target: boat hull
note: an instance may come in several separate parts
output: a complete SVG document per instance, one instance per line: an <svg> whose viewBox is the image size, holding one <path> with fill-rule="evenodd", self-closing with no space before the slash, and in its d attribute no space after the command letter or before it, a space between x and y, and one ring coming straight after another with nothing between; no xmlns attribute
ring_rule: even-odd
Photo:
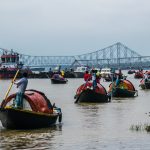
<svg viewBox="0 0 150 150"><path fill-rule="evenodd" d="M134 78L140 79L138 78L143 78L144 76L142 72L136 72L134 76Z"/></svg>
<svg viewBox="0 0 150 150"><path fill-rule="evenodd" d="M56 123L58 116L58 114L51 114L39 113L31 111L24 110L12 108L6 108L2 109L1 107L0 112L0 119L2 123L3 127L4 127L8 129L30 129L41 128L48 127Z"/></svg>
<svg viewBox="0 0 150 150"><path fill-rule="evenodd" d="M104 94L97 93L93 90L89 89L85 90L84 91L79 94L81 95L76 96L76 101L80 102L84 102L97 103L103 103L108 102L108 96Z"/></svg>
<svg viewBox="0 0 150 150"><path fill-rule="evenodd" d="M68 80L64 79L66 80L60 80L51 78L51 83L54 84L66 84Z"/></svg>
<svg viewBox="0 0 150 150"><path fill-rule="evenodd" d="M1 69L0 70L0 79L6 79L13 78L15 75L17 71L17 68L13 70ZM20 72L18 74L17 78L20 78L21 76L21 69Z"/></svg>
<svg viewBox="0 0 150 150"><path fill-rule="evenodd" d="M116 88L114 89L113 90L113 97L134 97L137 92L138 91L130 91L126 89Z"/></svg>
<svg viewBox="0 0 150 150"><path fill-rule="evenodd" d="M130 70L129 69L128 74L132 74L136 72L134 70Z"/></svg>

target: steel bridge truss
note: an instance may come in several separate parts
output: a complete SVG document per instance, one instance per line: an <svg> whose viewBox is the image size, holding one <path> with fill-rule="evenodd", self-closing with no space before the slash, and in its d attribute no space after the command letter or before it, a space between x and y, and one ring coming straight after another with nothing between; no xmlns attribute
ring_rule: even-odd
<svg viewBox="0 0 150 150"><path fill-rule="evenodd" d="M126 66L135 67L150 66L150 56L142 56L129 48L121 43L119 42L115 44L110 46L93 52L80 55L72 56L33 56L21 54L19 54L20 58L20 60L25 66L34 67L48 67L60 65L63 66L67 66L84 65L98 67L128 67ZM0 52L4 53L5 50L6 52L6 49L0 48L2 51Z"/></svg>

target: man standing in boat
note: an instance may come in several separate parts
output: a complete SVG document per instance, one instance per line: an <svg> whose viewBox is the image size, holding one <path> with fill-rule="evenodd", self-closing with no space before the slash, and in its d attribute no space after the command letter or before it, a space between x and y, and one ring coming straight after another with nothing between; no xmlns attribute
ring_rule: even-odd
<svg viewBox="0 0 150 150"><path fill-rule="evenodd" d="M146 71L143 76L144 82L144 84L147 84L145 83L149 81L149 78L148 71Z"/></svg>
<svg viewBox="0 0 150 150"><path fill-rule="evenodd" d="M28 74L25 72L24 71L23 76L19 81L13 83L17 85L18 90L15 100L15 107L23 108L23 99L24 93L27 87L28 81L27 76L28 78Z"/></svg>
<svg viewBox="0 0 150 150"><path fill-rule="evenodd" d="M90 75L88 71L86 71L84 75L84 79L86 83L87 82L90 81L92 77L91 78L91 73Z"/></svg>
<svg viewBox="0 0 150 150"><path fill-rule="evenodd" d="M96 70L92 70L92 78L93 86L93 90L95 90L97 86L96 75Z"/></svg>
<svg viewBox="0 0 150 150"><path fill-rule="evenodd" d="M96 82L100 84L101 75L99 71L97 71L96 74Z"/></svg>

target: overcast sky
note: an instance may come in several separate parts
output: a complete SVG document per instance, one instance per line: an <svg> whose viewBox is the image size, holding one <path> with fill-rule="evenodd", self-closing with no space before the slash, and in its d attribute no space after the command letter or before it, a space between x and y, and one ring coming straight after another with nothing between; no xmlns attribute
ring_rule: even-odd
<svg viewBox="0 0 150 150"><path fill-rule="evenodd" d="M150 0L0 0L0 48L12 49L11 48L20 53L31 55L43 55L47 56L56 55L76 55L90 52L98 50L104 48L113 44L117 42L120 42L142 55L150 55Z"/></svg>

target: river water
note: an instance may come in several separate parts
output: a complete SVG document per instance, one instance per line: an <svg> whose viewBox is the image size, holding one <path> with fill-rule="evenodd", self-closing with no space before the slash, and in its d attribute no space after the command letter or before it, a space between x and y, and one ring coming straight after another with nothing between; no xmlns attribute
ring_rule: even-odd
<svg viewBox="0 0 150 150"><path fill-rule="evenodd" d="M150 90L141 90L139 86L140 79L134 79L132 75L128 75L127 79L130 80L138 91L138 97L132 98L119 98L121 99L113 98L112 103L98 104L74 104L74 98L75 92L78 86L83 83L83 79L69 79L68 84L61 85L57 85L51 84L50 79L29 79L28 89L34 89L39 90L45 93L48 98L50 98L52 103L56 103L57 106L62 108L63 118L61 124L57 123L55 126L48 128L32 130L8 130L4 129L0 122L0 149L8 150L11 149L28 149L41 150L45 149L58 150L125 150L150 150L150 134L145 131L136 131L130 129L132 125L137 125L141 124L150 123L149 113L150 111ZM9 80L0 80L0 98L3 99L6 92L11 81ZM110 83L101 81L107 91ZM11 93L17 92L15 86L12 87Z"/></svg>

